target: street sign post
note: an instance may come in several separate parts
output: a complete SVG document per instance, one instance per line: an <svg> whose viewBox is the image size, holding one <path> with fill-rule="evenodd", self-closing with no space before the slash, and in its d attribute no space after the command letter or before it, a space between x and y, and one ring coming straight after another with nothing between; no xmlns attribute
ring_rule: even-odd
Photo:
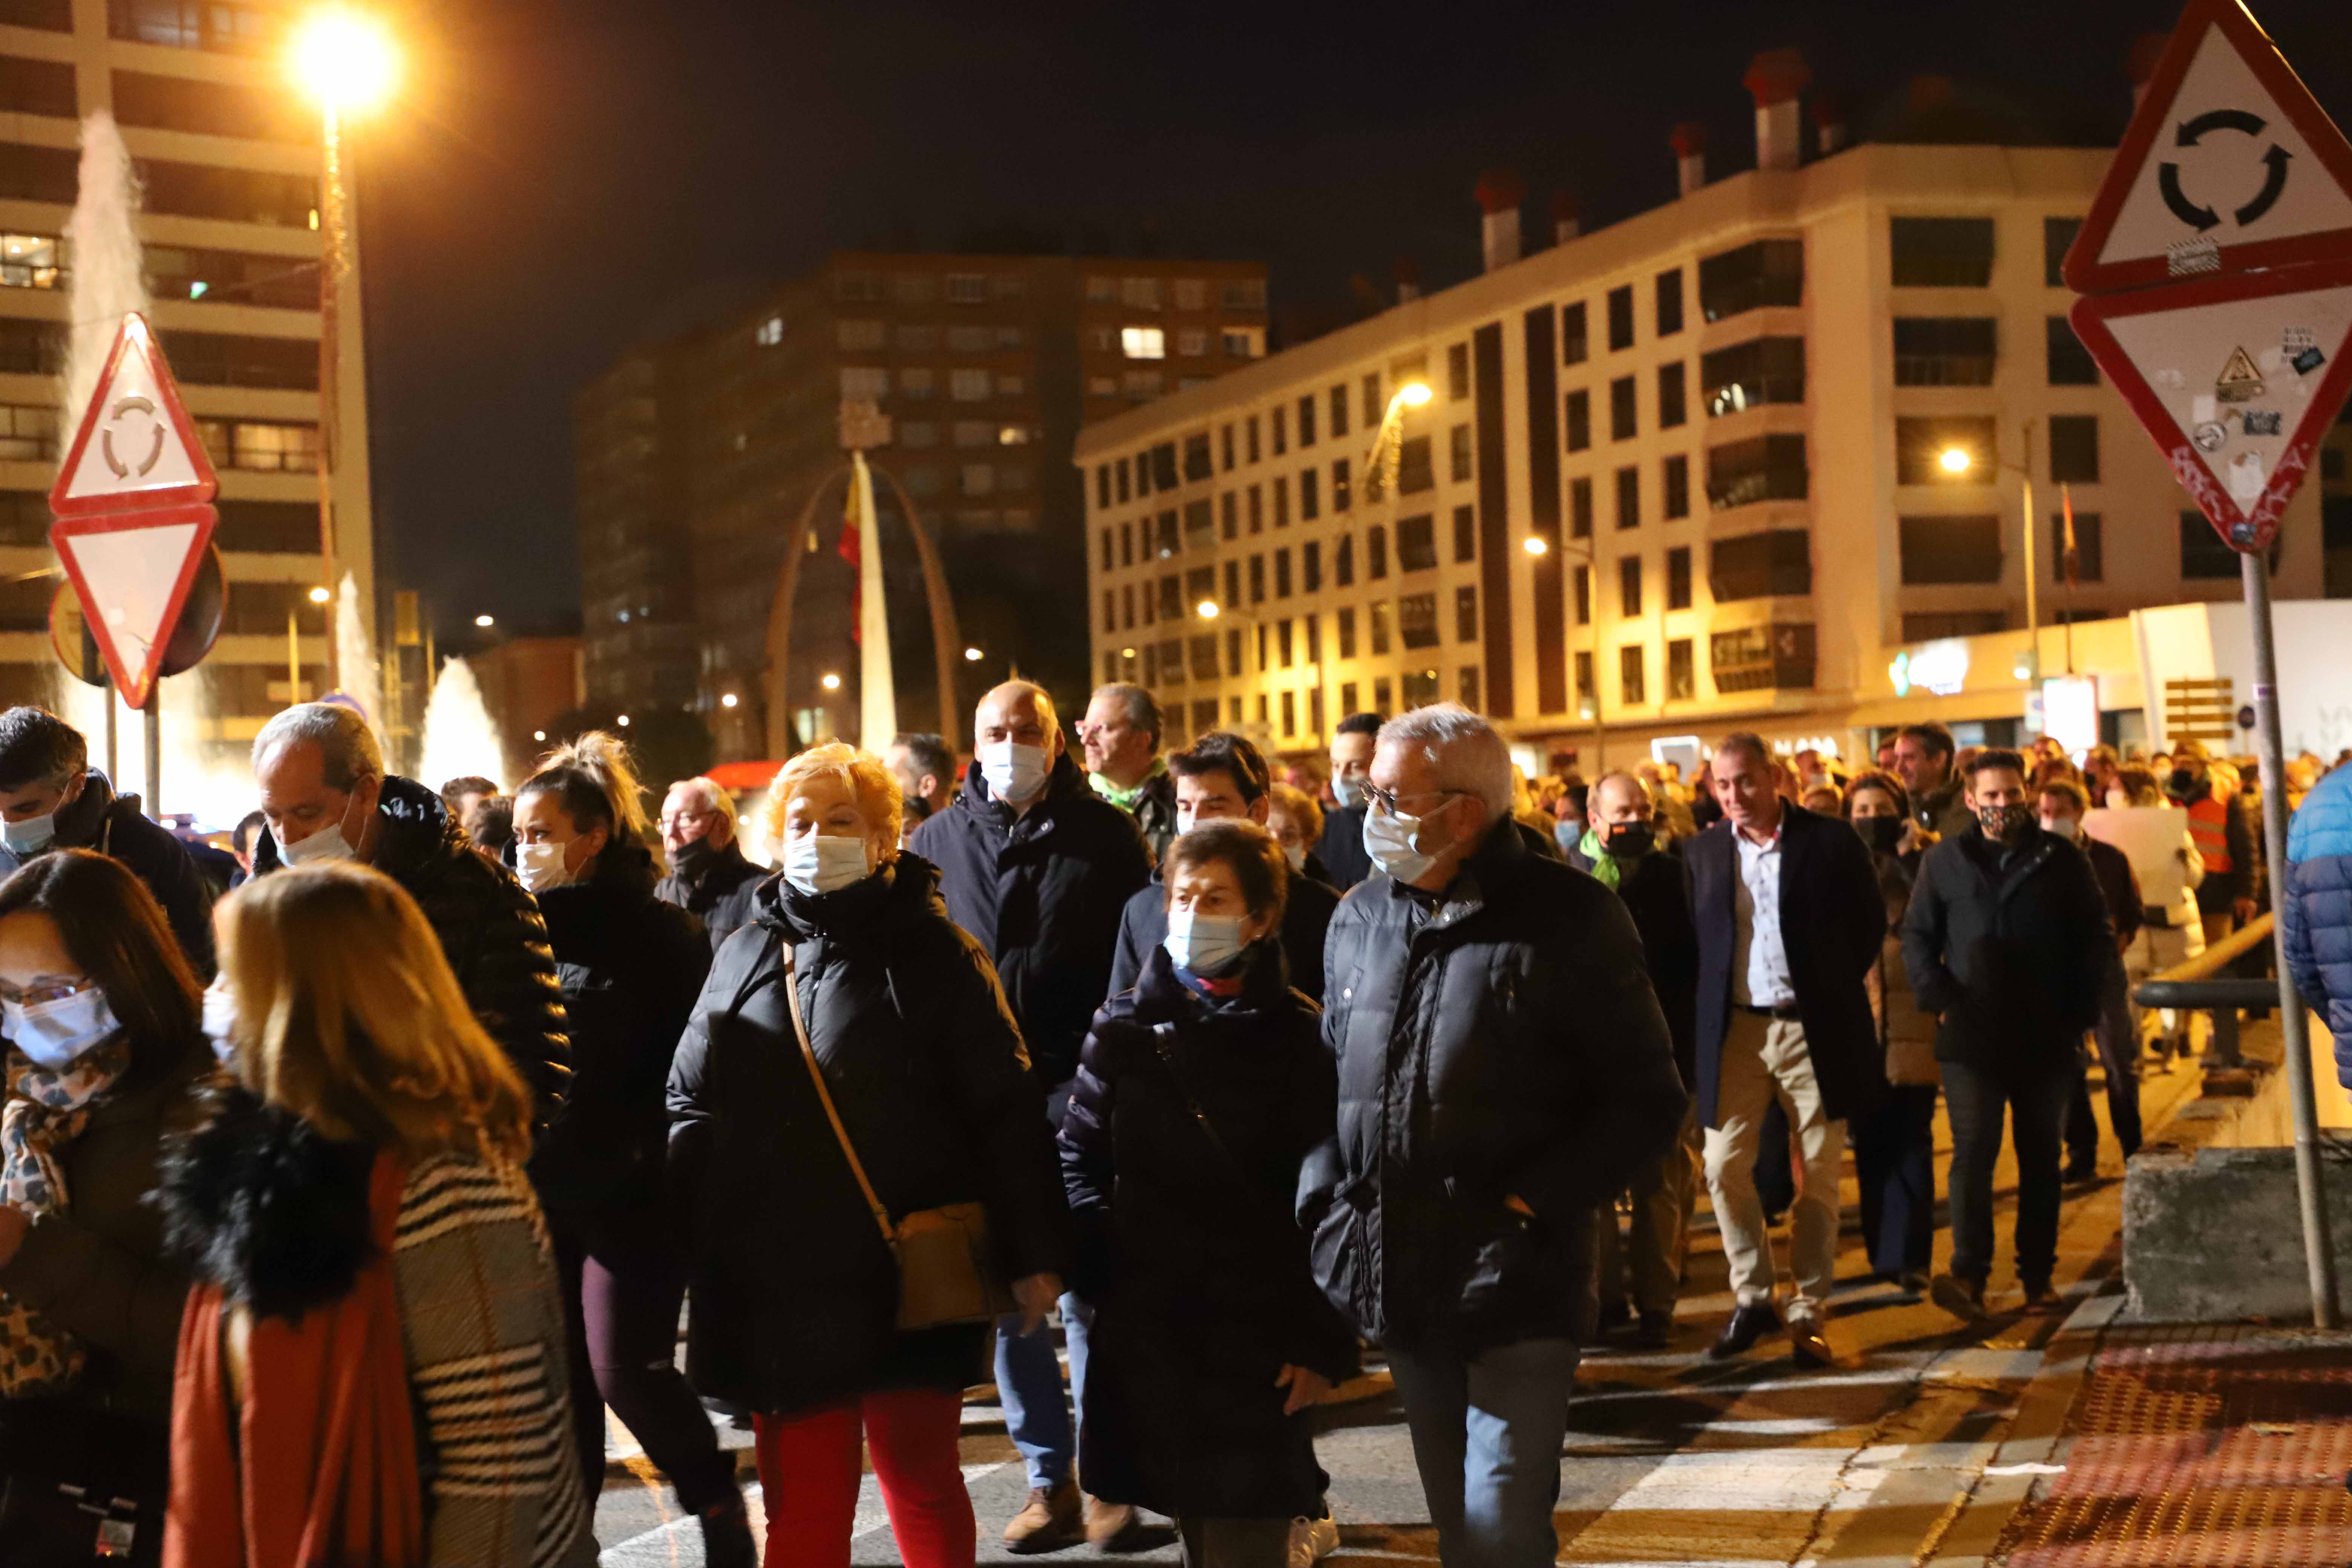
<svg viewBox="0 0 2352 1568"><path fill-rule="evenodd" d="M2070 318L2084 345L2122 393L2187 491L2240 560L2254 651L2253 714L2267 858L2274 888L2284 885L2287 809L2267 554L2286 505L2309 472L2317 442L2352 387L2352 148L2239 0L2189 0L2061 270L2080 298ZM2291 980L2282 926L2273 933L2284 1051L2292 1100L2300 1215L2315 1324L2338 1324L2306 1010Z"/></svg>
<svg viewBox="0 0 2352 1568"><path fill-rule="evenodd" d="M136 312L126 315L50 492L52 543L80 606L90 638L123 700L145 712L148 809L160 816L160 719L155 689L215 531L217 479L149 324Z"/></svg>

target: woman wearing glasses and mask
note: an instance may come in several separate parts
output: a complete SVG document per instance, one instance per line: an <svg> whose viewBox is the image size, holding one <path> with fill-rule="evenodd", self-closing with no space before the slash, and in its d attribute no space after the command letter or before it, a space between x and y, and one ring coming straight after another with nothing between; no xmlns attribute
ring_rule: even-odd
<svg viewBox="0 0 2352 1568"><path fill-rule="evenodd" d="M1865 980L1885 1054L1889 1092L1852 1125L1865 1244L1874 1275L1915 1295L1927 1288L1935 1220L1933 1122L1941 1076L1933 1054L1936 1020L1920 1010L1902 959L1900 930L1922 854L1906 790L1892 774L1871 770L1853 778L1843 802L1843 816L1866 843L1890 921L1880 960Z"/></svg>
<svg viewBox="0 0 2352 1568"><path fill-rule="evenodd" d="M204 1043L199 985L153 895L120 862L89 851L62 847L31 862L0 887L0 1034L5 1035L6 1106L0 1112L0 1468L9 1483L0 1511L0 1562L47 1562L46 1549L92 1556L101 1525L58 1488L139 1502L109 1521L135 1563L159 1549L178 1324L189 1278L164 1252L163 1216L142 1199L154 1184L160 1143L198 1119L193 1089L215 1063Z"/></svg>
<svg viewBox="0 0 2352 1568"><path fill-rule="evenodd" d="M668 1088L671 1177L692 1245L688 1373L700 1394L753 1415L768 1528L766 1568L814 1568L845 1561L858 1507L862 1436L908 1568L970 1568L977 1552L974 1517L960 1468L961 1389L983 1379L992 1317L985 1291L964 1315L919 1310L912 1236L926 1222L984 1213L984 1233L962 1255L971 1282L1009 1288L1033 1332L1061 1293L1068 1229L1043 1100L991 962L976 942L949 920L933 865L899 847L900 788L881 760L836 742L801 752L775 778L764 816L779 873L759 886L755 917L719 952L677 1050Z"/></svg>
<svg viewBox="0 0 2352 1568"><path fill-rule="evenodd" d="M712 960L698 918L655 896L659 878L638 783L619 739L593 730L549 754L514 794L512 861L545 920L570 1027L572 1073L566 1104L531 1161L530 1173L553 1232L571 1339L572 1414L583 1484L592 1497L601 1490L605 1468L605 1407L610 1406L675 1486L683 1510L698 1518L712 1568L750 1568L754 1548L731 1461L721 1455L707 1415L673 1363L685 1260L665 1197L667 1127L666 1091L673 1054Z"/></svg>

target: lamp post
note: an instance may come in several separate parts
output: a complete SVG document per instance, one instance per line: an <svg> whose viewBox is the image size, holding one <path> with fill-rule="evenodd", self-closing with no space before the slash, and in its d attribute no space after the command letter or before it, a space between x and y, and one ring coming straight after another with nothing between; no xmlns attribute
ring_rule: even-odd
<svg viewBox="0 0 2352 1568"><path fill-rule="evenodd" d="M1389 521L1393 523L1398 494L1398 478L1402 441L1402 421L1407 411L1428 405L1433 394L1425 382L1416 380L1402 383L1390 398L1364 462L1364 499L1367 509L1387 501ZM1321 673L1318 659L1318 679L1320 689Z"/></svg>
<svg viewBox="0 0 2352 1568"><path fill-rule="evenodd" d="M296 30L291 58L292 76L321 110L322 160L319 217L320 234L319 415L318 462L321 579L331 586L337 579L333 488L342 459L340 422L340 290L351 260L342 127L347 114L363 113L380 104L391 92L398 73L397 53L387 32L375 18L336 5L312 14ZM335 650L331 637L328 668L333 679Z"/></svg>
<svg viewBox="0 0 2352 1568"><path fill-rule="evenodd" d="M287 634L289 663L289 706L300 702L300 662L299 646L299 603L289 601ZM307 594L308 602L323 607L330 603L331 596L328 589L322 585L310 588ZM328 644L331 649L332 627L326 627Z"/></svg>
<svg viewBox="0 0 2352 1568"><path fill-rule="evenodd" d="M1580 560L1585 571L1587 620L1591 634L1589 656L1591 666L1591 700L1593 751L1591 781L1596 782L1605 769L1605 732L1601 699L1601 621L1598 604L1597 555L1594 542L1589 539L1583 544L1563 543L1559 548ZM1521 542L1524 552L1533 557L1542 557L1552 548L1541 535L1530 535Z"/></svg>
<svg viewBox="0 0 2352 1568"><path fill-rule="evenodd" d="M2022 526L2021 539L2028 639L2022 676L2031 693L2039 693L2041 670L2039 656L2038 569L2035 558L2035 519L2032 464L2033 420L2023 421L2024 461L2022 465L2001 463L1996 457L1989 466L1998 472L2016 472L2021 482ZM1968 473L1976 465L1977 458L1965 447L1954 445L1944 449L1937 457L1938 468L1956 478Z"/></svg>

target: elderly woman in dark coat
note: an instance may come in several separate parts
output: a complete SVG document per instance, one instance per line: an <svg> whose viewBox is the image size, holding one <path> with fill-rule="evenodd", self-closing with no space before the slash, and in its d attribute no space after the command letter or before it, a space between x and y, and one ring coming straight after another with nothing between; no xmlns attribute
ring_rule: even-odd
<svg viewBox="0 0 2352 1568"><path fill-rule="evenodd" d="M899 787L878 758L833 743L801 753L776 777L767 814L780 872L758 888L754 919L720 947L672 1064L669 1090L671 1185L692 1233L688 1374L700 1394L754 1414L768 1530L767 1568L806 1568L845 1560L858 1498L862 1434L907 1568L971 1568L976 1528L958 1458L962 1387L983 1379L991 1319L900 1331L898 1268L856 1173L861 1167L894 1226L914 1212L976 1202L984 1205L998 1265L1033 1331L1062 1292L1068 1229L1043 1099L989 958L945 913L935 867L899 847Z"/></svg>
<svg viewBox="0 0 2352 1568"><path fill-rule="evenodd" d="M1288 868L1281 846L1247 821L1217 820L1176 838L1165 858L1170 936L1150 952L1139 984L1097 1014L1060 1135L1065 1187L1080 1230L1079 1293L1096 1307L1081 1427L1081 1470L1093 1495L1174 1515L1190 1564L1281 1568L1293 1518L1318 1513L1322 1482L1305 1412L1318 1394L1356 1369L1355 1334L1317 1289L1292 1206L1302 1160L1334 1131L1335 1068L1318 1041L1317 1008L1287 984L1278 940Z"/></svg>

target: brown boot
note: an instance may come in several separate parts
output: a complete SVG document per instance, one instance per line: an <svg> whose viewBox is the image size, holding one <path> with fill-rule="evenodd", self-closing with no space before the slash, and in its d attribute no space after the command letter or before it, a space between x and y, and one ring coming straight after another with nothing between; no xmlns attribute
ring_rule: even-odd
<svg viewBox="0 0 2352 1568"><path fill-rule="evenodd" d="M1135 1531L1138 1521L1136 1511L1132 1505L1108 1502L1089 1496L1083 1500L1084 1532L1087 1542L1097 1550L1116 1552L1127 1549L1127 1537Z"/></svg>
<svg viewBox="0 0 2352 1568"><path fill-rule="evenodd" d="M1027 1504L1006 1527L1004 1540L1007 1551L1016 1554L1048 1553L1077 1544L1084 1537L1079 1490L1074 1481L1065 1481L1051 1490L1032 1488Z"/></svg>

